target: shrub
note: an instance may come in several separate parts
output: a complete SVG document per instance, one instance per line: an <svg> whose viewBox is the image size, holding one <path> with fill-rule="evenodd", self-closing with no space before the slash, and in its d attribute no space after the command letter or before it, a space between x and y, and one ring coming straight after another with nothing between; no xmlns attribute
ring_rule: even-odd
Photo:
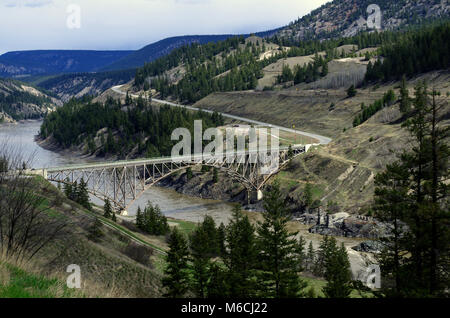
<svg viewBox="0 0 450 318"><path fill-rule="evenodd" d="M154 253L154 250L151 248L143 245L139 245L135 242L131 242L124 248L123 253L132 259L141 264L147 266L152 266L150 258Z"/></svg>

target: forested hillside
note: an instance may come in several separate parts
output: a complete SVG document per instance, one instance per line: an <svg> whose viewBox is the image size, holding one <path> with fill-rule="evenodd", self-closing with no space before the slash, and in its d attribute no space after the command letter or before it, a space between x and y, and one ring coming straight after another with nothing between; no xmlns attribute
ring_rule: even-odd
<svg viewBox="0 0 450 318"><path fill-rule="evenodd" d="M50 137L62 148L68 148L86 143L87 147L86 152L100 156L109 155L116 155L122 158L133 156L156 157L170 155L172 147L177 143L171 140L171 134L174 129L180 127L185 127L193 133L194 120L202 120L204 129L223 125L223 120L220 115L201 112L190 112L184 109L162 107L156 110L149 105L144 99L133 101L127 98L126 105L122 105L120 101L109 99L105 104L93 103L85 99L81 101L73 100L46 117L41 127L40 137L44 139Z"/></svg>
<svg viewBox="0 0 450 318"><path fill-rule="evenodd" d="M59 101L32 87L17 81L0 79L0 122L16 120L42 118L47 112L52 111L59 102Z"/></svg>
<svg viewBox="0 0 450 318"><path fill-rule="evenodd" d="M138 89L145 89L154 88L164 97L171 96L184 102L193 102L197 101L213 92L217 92L247 90L256 88L258 80L263 76L262 70L266 66L283 58L313 54L319 51L327 51L330 58L334 54L333 50L342 44L359 43L363 46L375 45L390 37L390 35L376 35L362 35L348 39L341 39L322 42L316 41L305 42L298 46L285 49L262 38L252 37L247 39L235 37L222 42L199 45L195 44L177 49L167 56L147 64L136 72L135 84ZM174 81L166 73L177 68L181 68L186 72ZM325 62L321 61L313 70L315 72Z"/></svg>
<svg viewBox="0 0 450 318"><path fill-rule="evenodd" d="M191 44L191 43L204 44L211 42L216 42L221 41L234 36L232 35L205 35L197 36L182 36L167 38L157 42L150 44L139 50L134 52L103 68L102 71L117 70L121 70L141 67L146 63L148 63L168 54L175 49Z"/></svg>
<svg viewBox="0 0 450 318"><path fill-rule="evenodd" d="M373 64L369 63L366 76L367 81L400 79L404 74L408 77L417 74L435 70L446 69L450 68L450 21L444 24L415 31L411 31L401 35L396 41L382 46L381 51L381 55L384 59L378 60Z"/></svg>

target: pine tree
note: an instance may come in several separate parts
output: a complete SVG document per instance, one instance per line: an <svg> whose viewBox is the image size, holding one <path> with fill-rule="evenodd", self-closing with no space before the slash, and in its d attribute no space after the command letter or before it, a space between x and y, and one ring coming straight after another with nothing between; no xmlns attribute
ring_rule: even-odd
<svg viewBox="0 0 450 318"><path fill-rule="evenodd" d="M410 111L411 107L411 103L409 95L409 91L407 87L406 79L407 78L403 75L400 87L400 111L404 114L408 114Z"/></svg>
<svg viewBox="0 0 450 318"><path fill-rule="evenodd" d="M328 63L326 62L324 62L322 67L321 76L323 77L327 76L329 71L328 68Z"/></svg>
<svg viewBox="0 0 450 318"><path fill-rule="evenodd" d="M153 206L149 201L146 207L142 213L139 206L136 220L136 225L141 229L149 234L154 235L164 235L169 232L170 229L167 220L166 216L160 210L159 206Z"/></svg>
<svg viewBox="0 0 450 318"><path fill-rule="evenodd" d="M143 230L144 225L143 214L140 206L138 206L136 217L136 225L139 229Z"/></svg>
<svg viewBox="0 0 450 318"><path fill-rule="evenodd" d="M73 190L72 185L69 180L70 179L66 179L65 183L64 184L63 189L65 196L69 199L73 198L72 197Z"/></svg>
<svg viewBox="0 0 450 318"><path fill-rule="evenodd" d="M190 240L190 249L191 251L193 279L191 284L191 288L196 296L196 297L201 298L205 298L207 295L207 285L210 274L209 272L210 262L210 253L208 253L208 243L210 239L207 234L205 230L202 226L198 226L195 231L191 233Z"/></svg>
<svg viewBox="0 0 450 318"><path fill-rule="evenodd" d="M89 210L93 209L92 208L88 192L87 185L84 180L84 178L81 178L79 186L77 187L76 194L76 202L77 202L84 207Z"/></svg>
<svg viewBox="0 0 450 318"><path fill-rule="evenodd" d="M226 228L224 224L222 223L221 223L217 230L218 247L219 251L219 256L223 256L225 253L225 248L226 232Z"/></svg>
<svg viewBox="0 0 450 318"><path fill-rule="evenodd" d="M347 96L350 98L356 96L357 92L354 85L351 85L347 91Z"/></svg>
<svg viewBox="0 0 450 318"><path fill-rule="evenodd" d="M104 215L102 215L106 218L111 218L113 214L113 213L109 199L107 199L105 200L104 209Z"/></svg>
<svg viewBox="0 0 450 318"><path fill-rule="evenodd" d="M446 260L449 260L449 251L446 242L450 235L449 227L450 223L449 192L450 187L448 183L450 172L448 168L448 162L450 155L450 148L448 143L448 139L450 135L450 128L441 124L441 111L447 108L448 102L438 104L437 99L440 93L433 89L431 93L431 97L430 108L431 112L430 119L430 128L431 164L431 171L429 179L430 186L428 191L431 203L429 207L430 211L429 219L431 224L429 248L429 262L430 266L429 281L429 292L433 295L437 295L447 288L448 289L449 280L447 275L443 274L441 268L445 268Z"/></svg>
<svg viewBox="0 0 450 318"><path fill-rule="evenodd" d="M307 209L308 208L312 206L313 202L313 198L312 185L308 182L305 186L304 190L301 196L300 201L302 204L303 208Z"/></svg>
<svg viewBox="0 0 450 318"><path fill-rule="evenodd" d="M213 183L217 183L219 181L218 170L219 169L215 168L213 170Z"/></svg>
<svg viewBox="0 0 450 318"><path fill-rule="evenodd" d="M316 260L314 265L314 269L313 271L316 276L323 276L325 275L326 267L326 261L329 255L330 249L330 238L326 235L325 235L322 240L320 244L319 248L316 254Z"/></svg>
<svg viewBox="0 0 450 318"><path fill-rule="evenodd" d="M300 272L304 271L307 264L306 265L307 260L305 250L306 240L302 237L304 236L300 236L298 240L297 247L298 260L299 260L297 271Z"/></svg>
<svg viewBox="0 0 450 318"><path fill-rule="evenodd" d="M212 263L210 267L210 278L208 282L207 281L208 298L223 299L227 294L228 286L226 272L221 266L216 263Z"/></svg>
<svg viewBox="0 0 450 318"><path fill-rule="evenodd" d="M186 176L187 180L188 180L192 179L193 175L192 170L189 166L186 170Z"/></svg>
<svg viewBox="0 0 450 318"><path fill-rule="evenodd" d="M308 247L308 251L306 256L307 262L306 268L311 271L313 270L315 262L315 251L313 247L312 241L311 240Z"/></svg>
<svg viewBox="0 0 450 318"><path fill-rule="evenodd" d="M169 238L169 251L167 257L167 266L164 272L165 276L162 280L163 285L166 289L165 297L174 298L183 298L189 289L189 267L188 263L189 259L189 253L187 241L184 236L180 233L176 227L174 227Z"/></svg>
<svg viewBox="0 0 450 318"><path fill-rule="evenodd" d="M348 298L352 290L352 284L350 264L345 246L342 244L340 248L338 247L335 239L332 236L329 240L329 249L325 264L326 269L325 276L327 283L323 290L326 297L331 298Z"/></svg>
<svg viewBox="0 0 450 318"><path fill-rule="evenodd" d="M263 213L264 221L259 224L257 231L258 235L259 265L258 277L261 296L268 297L299 297L306 284L300 280L298 273L298 264L300 261L298 253L298 244L295 237L297 233L290 233L287 228L287 222L289 221L284 200L281 194L278 183L274 183L264 199L264 206L265 212Z"/></svg>
<svg viewBox="0 0 450 318"><path fill-rule="evenodd" d="M254 296L256 287L255 272L255 266L258 261L257 256L255 229L250 223L248 217L243 215L241 209L240 205L236 204L233 210L233 215L229 225L227 226L226 235L227 248L223 258L223 260L227 268L227 281L229 288L227 296L239 298L246 298Z"/></svg>

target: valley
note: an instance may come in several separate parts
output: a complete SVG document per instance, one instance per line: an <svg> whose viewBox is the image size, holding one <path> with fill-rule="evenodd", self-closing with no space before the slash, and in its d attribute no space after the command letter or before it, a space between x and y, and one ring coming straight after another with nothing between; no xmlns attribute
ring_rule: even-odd
<svg viewBox="0 0 450 318"><path fill-rule="evenodd" d="M0 297L173 298L219 299L372 298L449 298L450 221L449 198L450 83L450 4L436 0L368 1L332 0L283 27L256 33L243 32L172 36L164 24L157 25L167 37L136 50L45 50L11 51L0 56L0 115ZM66 274L68 263L82 271L82 287L72 288ZM279 144L276 153L259 144L267 139L269 146ZM129 36L132 43L143 30L136 28ZM189 2L172 7L196 5Z"/></svg>

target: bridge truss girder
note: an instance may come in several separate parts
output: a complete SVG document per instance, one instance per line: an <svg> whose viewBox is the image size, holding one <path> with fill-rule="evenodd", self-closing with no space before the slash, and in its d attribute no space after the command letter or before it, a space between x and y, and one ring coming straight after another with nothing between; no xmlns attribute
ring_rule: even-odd
<svg viewBox="0 0 450 318"><path fill-rule="evenodd" d="M188 168L203 165L219 169L244 186L248 192L260 190L266 182L292 159L305 151L305 147L293 148L290 157L287 148L267 157L270 163L276 163L275 168L271 168L263 164L261 160L255 160L255 154L236 154L232 160L222 157L213 156L202 157L203 160L183 160L179 162L168 159L167 162L154 162L154 160L143 160L120 163L114 163L110 165L93 165L73 167L47 169L47 180L64 184L71 184L80 183L82 178L87 185L88 191L93 195L102 200L109 199L118 211L125 211L130 206L148 189L170 175Z"/></svg>

